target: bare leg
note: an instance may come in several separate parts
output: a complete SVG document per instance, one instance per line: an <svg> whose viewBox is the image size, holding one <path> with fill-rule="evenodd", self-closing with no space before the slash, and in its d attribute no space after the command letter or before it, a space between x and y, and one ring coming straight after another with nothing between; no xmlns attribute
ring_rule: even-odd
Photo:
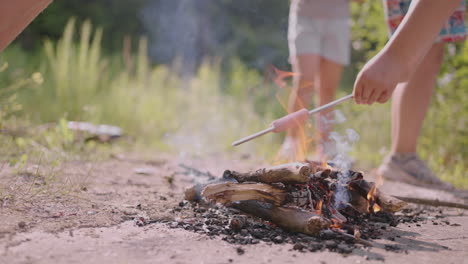
<svg viewBox="0 0 468 264"><path fill-rule="evenodd" d="M320 80L318 104L323 105L330 102L330 101L334 100L335 96L341 77L343 67L342 65L332 61L325 58L321 58L320 65ZM317 137L318 142L324 142L329 140L329 134L333 128L330 124L328 124L321 122L322 119L331 117L329 113L334 110L331 109L323 112L317 115L316 121L316 127L318 132ZM324 150L319 149L319 155L325 154L320 152Z"/></svg>
<svg viewBox="0 0 468 264"><path fill-rule="evenodd" d="M291 113L309 106L313 93L319 79L320 56L313 54L302 54L291 58L292 68L294 73L293 78L293 87L289 99L288 108L288 112ZM305 158L308 142L305 134L304 127L297 127L288 130L280 152L281 159L296 160L300 160Z"/></svg>
<svg viewBox="0 0 468 264"><path fill-rule="evenodd" d="M393 94L392 109L392 153L415 153L418 139L423 122L430 103L432 93L434 89L436 78L443 60L443 53L444 43L435 43L432 47L421 63L418 68L409 81L398 85Z"/></svg>
<svg viewBox="0 0 468 264"><path fill-rule="evenodd" d="M388 179L418 185L422 185L428 187L433 186L439 189L453 189L453 186L438 179L423 160L419 158L416 153L419 134L428 108L438 72L439 72L443 57L443 43L437 43L432 46L430 50L407 83L403 83L398 85L393 94L392 109L392 150L378 170L379 174Z"/></svg>
<svg viewBox="0 0 468 264"><path fill-rule="evenodd" d="M319 77L321 57L319 55L311 54L304 54L296 56L292 60L292 66L294 74L293 79L293 89L289 99L288 112L294 112L303 108L309 106L314 90L318 83ZM294 134L296 130L290 130L289 133Z"/></svg>
<svg viewBox="0 0 468 264"><path fill-rule="evenodd" d="M333 100L340 80L342 69L342 65L336 63L315 54L299 55L292 60L293 70L295 74L293 80L293 90L289 99L288 113L294 112L302 108L308 108L310 104L314 90L318 90L319 95L318 104L323 105ZM309 140L307 138L303 127L288 130L288 132L283 147L290 148L284 152L291 151L292 158L299 160L305 158ZM325 127L319 122L317 122L318 134L318 141L327 140L332 127Z"/></svg>

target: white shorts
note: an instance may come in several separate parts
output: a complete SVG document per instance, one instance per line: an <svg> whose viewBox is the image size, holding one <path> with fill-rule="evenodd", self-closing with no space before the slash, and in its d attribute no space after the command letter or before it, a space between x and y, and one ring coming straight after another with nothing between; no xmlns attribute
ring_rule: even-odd
<svg viewBox="0 0 468 264"><path fill-rule="evenodd" d="M316 54L342 65L348 65L350 61L350 26L347 18L345 19L316 19L292 14L289 18L288 39L290 55L291 57L303 54Z"/></svg>

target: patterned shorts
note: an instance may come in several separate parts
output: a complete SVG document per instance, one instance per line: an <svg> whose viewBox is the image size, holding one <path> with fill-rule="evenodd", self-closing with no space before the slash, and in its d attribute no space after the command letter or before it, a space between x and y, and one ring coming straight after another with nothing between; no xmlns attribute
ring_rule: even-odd
<svg viewBox="0 0 468 264"><path fill-rule="evenodd" d="M444 25L435 42L453 42L462 41L466 39L467 35L466 22L465 24L466 14L466 0L462 0L459 6ZM393 34L403 19L409 8L411 0L384 0L384 5L388 27L389 27L390 34Z"/></svg>

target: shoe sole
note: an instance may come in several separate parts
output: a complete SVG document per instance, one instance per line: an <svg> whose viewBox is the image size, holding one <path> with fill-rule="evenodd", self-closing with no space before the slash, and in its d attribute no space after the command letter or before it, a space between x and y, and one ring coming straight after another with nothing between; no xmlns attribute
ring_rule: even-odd
<svg viewBox="0 0 468 264"><path fill-rule="evenodd" d="M392 164L384 164L379 167L377 171L379 175L380 175L385 179L389 181L400 182L426 188L441 190L454 190L453 186L446 186L442 184L426 182L415 179L412 175L408 173L396 166Z"/></svg>
<svg viewBox="0 0 468 264"><path fill-rule="evenodd" d="M402 170L398 167L390 163L391 164L384 164L379 167L377 171L379 175L380 175L385 179L390 181L401 182L410 184L415 185L422 185L422 183L417 180L411 175Z"/></svg>

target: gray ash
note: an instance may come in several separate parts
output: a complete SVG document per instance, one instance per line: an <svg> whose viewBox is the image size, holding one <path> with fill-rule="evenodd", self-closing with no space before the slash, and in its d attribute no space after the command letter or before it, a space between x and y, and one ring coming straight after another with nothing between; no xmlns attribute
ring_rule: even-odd
<svg viewBox="0 0 468 264"><path fill-rule="evenodd" d="M382 226L390 226L398 224L398 219L390 214L379 212L371 216L362 216L354 218L347 215L349 223L341 227L339 231L330 229L322 230L318 236L311 236L299 233L292 233L284 230L267 221L254 217L242 214L240 211L232 208L215 206L209 208L203 207L198 204L191 204L186 202L179 204L177 214L182 213L187 216L183 220L175 221L163 221L171 228L179 228L213 237L221 236L223 240L231 244L240 245L256 244L262 242L269 244L290 244L293 250L304 252L308 251L313 252L327 250L344 254L348 254L352 252L354 248L366 246L358 243L354 237L355 230L360 230L362 239L376 239L382 236Z"/></svg>

